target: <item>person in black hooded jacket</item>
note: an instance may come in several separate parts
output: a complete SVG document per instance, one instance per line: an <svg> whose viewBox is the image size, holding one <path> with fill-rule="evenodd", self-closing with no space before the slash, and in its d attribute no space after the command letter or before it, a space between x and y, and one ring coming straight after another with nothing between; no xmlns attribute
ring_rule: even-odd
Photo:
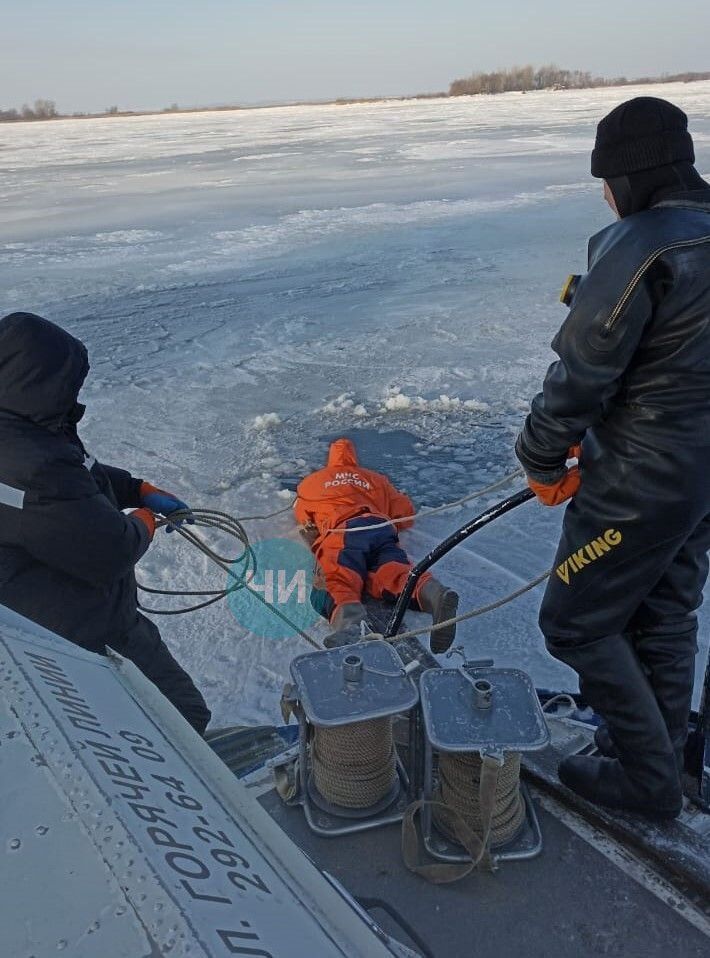
<svg viewBox="0 0 710 958"><path fill-rule="evenodd" d="M154 511L165 515L188 507L175 497L119 469L101 464L87 454L76 431L84 410L77 397L90 368L85 345L51 322L29 313L14 313L0 319L0 603L92 652L104 653L107 645L134 662L201 734L210 720L210 712L192 680L171 655L154 624L139 613L134 566L148 549L155 530ZM123 509L136 509L129 516Z"/></svg>
<svg viewBox="0 0 710 958"><path fill-rule="evenodd" d="M571 312L552 344L559 358L550 368L517 443L516 452L540 501L552 506L570 498L553 572L540 610L540 623L550 653L577 671L583 697L607 722L595 736L602 756L568 756L558 770L563 783L592 802L660 817L675 817L682 807L682 773L693 685L697 630L696 614L708 573L710 530L710 187L694 169L694 151L684 112L666 101L644 96L621 104L598 124L591 174L605 180L605 196L619 220L589 240L589 270L566 296ZM569 454L579 457L579 468L568 469Z"/></svg>

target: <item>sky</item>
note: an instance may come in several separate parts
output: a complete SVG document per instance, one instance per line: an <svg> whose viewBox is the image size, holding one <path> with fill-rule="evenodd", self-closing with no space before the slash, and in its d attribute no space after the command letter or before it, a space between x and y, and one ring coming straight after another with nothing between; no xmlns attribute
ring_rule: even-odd
<svg viewBox="0 0 710 958"><path fill-rule="evenodd" d="M709 69L710 2L683 0L673 6L664 0L597 0L593 3L540 0L436 0L116 0L0 0L0 108L17 107L41 97L55 100L61 112L103 110L114 105L122 109L153 109L177 103L183 106L270 102L443 91L453 79L478 71L528 63L554 63L607 76L635 76Z"/></svg>

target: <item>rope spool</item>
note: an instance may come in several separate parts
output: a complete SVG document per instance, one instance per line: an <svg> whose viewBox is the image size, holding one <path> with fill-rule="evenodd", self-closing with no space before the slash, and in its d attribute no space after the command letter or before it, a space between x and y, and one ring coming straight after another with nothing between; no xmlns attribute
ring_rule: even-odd
<svg viewBox="0 0 710 958"><path fill-rule="evenodd" d="M397 775L395 750L391 716L331 728L312 726L311 751L311 761L314 783L319 793L331 804L350 809L365 809L375 805L391 792Z"/></svg>
<svg viewBox="0 0 710 958"><path fill-rule="evenodd" d="M457 831L457 820L462 820L469 829L479 835L486 827L480 801L480 783L483 764L481 756L476 753L459 754L442 752L439 756L439 786L435 794L432 809L435 824L446 837L460 843ZM504 844L513 838L520 828L525 818L525 807L520 791L520 776L521 758L519 753L508 753L499 772L495 793L490 835L490 847L496 847Z"/></svg>

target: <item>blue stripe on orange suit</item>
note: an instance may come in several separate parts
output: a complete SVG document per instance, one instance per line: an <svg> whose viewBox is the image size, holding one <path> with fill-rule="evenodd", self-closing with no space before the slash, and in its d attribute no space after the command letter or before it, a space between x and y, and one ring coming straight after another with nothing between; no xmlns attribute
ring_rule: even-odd
<svg viewBox="0 0 710 958"><path fill-rule="evenodd" d="M381 526L387 518L369 514L348 520L342 529L325 536L317 545L316 556L324 577L329 600L325 610L330 616L336 606L346 603L360 602L365 592L374 598L390 602L394 601L403 589L412 565L399 543L398 533L393 525ZM420 588L431 576L427 572L419 581L412 600L412 608L419 608L417 597ZM372 531L348 533L348 529L359 528L372 525Z"/></svg>

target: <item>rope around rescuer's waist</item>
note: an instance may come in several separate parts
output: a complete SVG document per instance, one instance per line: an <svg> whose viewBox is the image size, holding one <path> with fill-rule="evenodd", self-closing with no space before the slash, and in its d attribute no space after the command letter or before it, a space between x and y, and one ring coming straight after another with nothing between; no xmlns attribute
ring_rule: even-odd
<svg viewBox="0 0 710 958"><path fill-rule="evenodd" d="M226 574L231 581L227 588L215 590L174 590L156 589L137 582L139 590L150 595L203 599L196 604L176 609L151 609L140 604L141 610L153 615L178 615L198 611L229 597L231 593L247 588L252 595L314 648L322 649L321 644L296 624L284 613L249 586L249 581L257 571L256 556L243 523L250 521L262 521L283 514L292 507L292 503L274 513L237 518L217 510L199 508L171 513L169 518L157 517L156 528L173 525L175 532ZM395 638L408 638L430 633L498 609L542 583L551 574L549 569L513 592L493 602L469 611L435 626L424 627L400 633ZM493 483L452 502L430 509L424 509L410 517L384 521L380 525L385 526L413 518L430 516L453 508L492 492L520 476L523 470L518 469ZM241 551L234 559L223 556L193 531L192 525L224 534L239 543ZM351 528L349 532L366 532L378 527L371 525ZM366 633L362 638L382 638L378 633ZM189 525L185 524L187 519L192 520Z"/></svg>

